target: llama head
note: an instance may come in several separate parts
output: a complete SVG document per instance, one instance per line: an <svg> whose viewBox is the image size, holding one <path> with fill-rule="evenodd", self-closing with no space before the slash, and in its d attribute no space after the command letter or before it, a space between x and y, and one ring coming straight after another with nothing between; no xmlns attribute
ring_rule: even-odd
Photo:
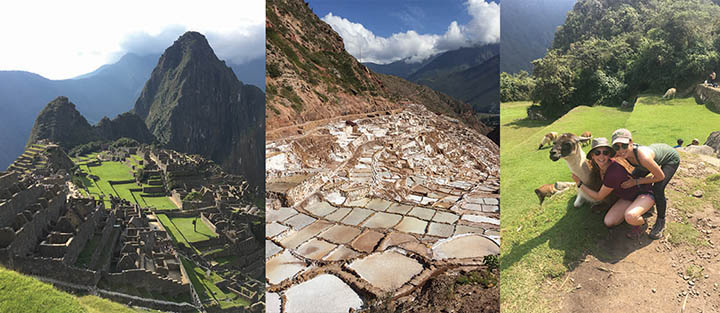
<svg viewBox="0 0 720 313"><path fill-rule="evenodd" d="M560 135L551 149L549 157L553 161L557 161L561 158L567 157L577 151L579 142L579 138L575 135L571 133L565 133Z"/></svg>

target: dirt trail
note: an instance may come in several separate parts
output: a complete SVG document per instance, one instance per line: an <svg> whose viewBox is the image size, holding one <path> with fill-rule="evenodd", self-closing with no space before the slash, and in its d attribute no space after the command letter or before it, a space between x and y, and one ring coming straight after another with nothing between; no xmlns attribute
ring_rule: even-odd
<svg viewBox="0 0 720 313"><path fill-rule="evenodd" d="M720 226L720 204L714 196L705 194L699 207L691 213L679 208L688 205L682 197L692 197L699 180L720 172L720 160L712 160L704 156L684 154L683 163L668 187L668 222L680 222L685 221L699 232L701 245L680 244L672 245L667 229L662 240L652 240L645 235L638 240L630 240L624 236L631 228L626 224L607 230L607 234L598 244L597 252L588 256L574 269L552 286L559 312L720 312ZM647 222L653 226L656 218L654 214Z"/></svg>

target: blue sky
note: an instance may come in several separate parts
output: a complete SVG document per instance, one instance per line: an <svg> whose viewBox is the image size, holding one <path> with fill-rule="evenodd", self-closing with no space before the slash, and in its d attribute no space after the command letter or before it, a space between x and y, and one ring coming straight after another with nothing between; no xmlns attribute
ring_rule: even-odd
<svg viewBox="0 0 720 313"><path fill-rule="evenodd" d="M348 52L365 62L387 63L402 59L413 61L421 61L434 54L467 46L480 44L495 43L499 41L499 0L407 0L403 1L353 0L309 0L310 7L322 19L333 27L343 38Z"/></svg>

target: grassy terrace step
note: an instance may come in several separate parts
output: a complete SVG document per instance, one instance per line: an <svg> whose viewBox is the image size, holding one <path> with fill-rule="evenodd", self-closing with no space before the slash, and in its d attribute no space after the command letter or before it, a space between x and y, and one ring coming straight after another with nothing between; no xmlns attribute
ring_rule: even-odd
<svg viewBox="0 0 720 313"><path fill-rule="evenodd" d="M575 267L585 254L601 255L604 251L598 251L596 244L598 238L606 233L601 214L592 212L587 206L577 209L572 206L576 194L573 190L551 198L540 206L533 190L541 185L561 181L573 181L565 161L552 162L549 158L549 149L536 150L545 133L552 131L580 133L591 130L594 137L609 137L616 128L628 128L633 134L634 140L640 144L663 143L674 145L677 138L683 138L687 143L693 138L705 138L720 125L720 115L709 111L705 106L697 105L692 98L664 101L655 95L646 95L639 98L634 110L630 112L608 107L577 107L553 123L525 120L526 110L530 102L501 103L501 175L502 213L501 234L503 242L501 249L501 283L502 311L515 312L543 312L552 311L552 300L546 295L547 279L554 280Z"/></svg>
<svg viewBox="0 0 720 313"><path fill-rule="evenodd" d="M121 304L93 296L89 296L77 297L71 294L55 289L52 285L41 282L31 277L25 276L16 272L0 267L0 312L38 312L79 313L86 312L93 313L97 312L126 313L141 312L132 309Z"/></svg>

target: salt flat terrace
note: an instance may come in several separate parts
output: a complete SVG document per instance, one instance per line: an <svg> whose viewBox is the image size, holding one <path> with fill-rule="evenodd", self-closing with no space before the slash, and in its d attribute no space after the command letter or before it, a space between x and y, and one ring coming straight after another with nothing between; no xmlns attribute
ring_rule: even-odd
<svg viewBox="0 0 720 313"><path fill-rule="evenodd" d="M334 121L291 137L267 142L266 150L267 191L268 195L266 221L266 280L268 287L266 302L268 312L310 312L325 306L331 311L346 311L350 308L359 308L364 301L381 298L389 294L399 297L409 294L433 275L450 267L462 265L480 265L486 255L499 253L499 148L492 141L454 119L433 113L418 105L410 105L398 112L374 113L358 119Z"/></svg>

